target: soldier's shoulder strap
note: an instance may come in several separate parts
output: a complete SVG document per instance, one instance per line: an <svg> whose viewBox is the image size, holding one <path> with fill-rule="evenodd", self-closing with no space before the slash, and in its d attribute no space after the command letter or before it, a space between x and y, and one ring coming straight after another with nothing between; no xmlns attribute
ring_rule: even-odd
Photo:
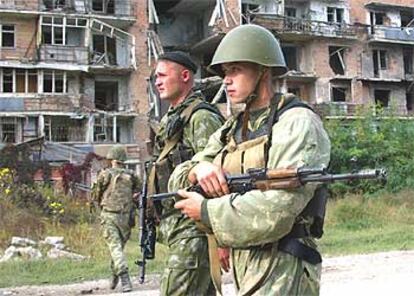
<svg viewBox="0 0 414 296"><path fill-rule="evenodd" d="M285 95L280 93L276 93L273 97L271 101L271 108L267 124L267 132L268 138L267 147L265 150L265 163L268 163L269 150L272 140L272 134L273 126L278 122L281 115L285 112L294 108L305 108L310 110L314 112L314 110L307 104L301 101L299 98L292 94L287 94Z"/></svg>
<svg viewBox="0 0 414 296"><path fill-rule="evenodd" d="M113 169L109 169L110 181L109 185L107 189L109 192L109 193L113 192L114 189L117 181L122 174L122 173L126 172L123 170L115 169L111 168Z"/></svg>
<svg viewBox="0 0 414 296"><path fill-rule="evenodd" d="M224 120L219 110L214 106L206 102L201 98L197 98L190 103L181 113L180 116L182 121L181 126L177 129L173 135L166 140L165 145L158 158L157 162L165 158L169 153L178 143L181 139L183 130L190 120L193 114L197 111L203 109L213 112L219 116L223 120Z"/></svg>

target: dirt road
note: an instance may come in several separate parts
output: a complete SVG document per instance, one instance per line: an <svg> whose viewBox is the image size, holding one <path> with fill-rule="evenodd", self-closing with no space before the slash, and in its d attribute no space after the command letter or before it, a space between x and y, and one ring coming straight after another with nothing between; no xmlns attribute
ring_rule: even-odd
<svg viewBox="0 0 414 296"><path fill-rule="evenodd" d="M321 296L328 296L333 295L338 296L377 295L414 295L414 251L397 251L391 252L329 258L324 259L323 266L321 292ZM145 285L143 287L134 281L134 287L136 291L127 294L113 293L107 289L107 280L92 281L62 286L49 285L43 286L29 286L13 288L0 289L0 296L46 296L53 295L70 296L74 295L137 296L154 296L159 295L157 288L160 277L156 276L149 276ZM232 296L236 295L229 276L225 276L224 295Z"/></svg>

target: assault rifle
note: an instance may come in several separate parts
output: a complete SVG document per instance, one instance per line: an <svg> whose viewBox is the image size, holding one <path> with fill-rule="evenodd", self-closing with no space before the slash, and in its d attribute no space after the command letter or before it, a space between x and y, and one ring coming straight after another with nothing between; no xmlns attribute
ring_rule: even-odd
<svg viewBox="0 0 414 296"><path fill-rule="evenodd" d="M147 173L149 166L149 162L145 162L144 169L144 174L142 191L139 198L138 202L139 220L139 243L141 251L142 256L142 260L136 260L135 262L140 268L140 272L139 281L142 285L145 279L145 274L146 260L154 259L155 255L156 231L155 224L155 220L147 214L147 197L148 193L147 189L148 183L147 177Z"/></svg>
<svg viewBox="0 0 414 296"><path fill-rule="evenodd" d="M257 168L259 169L249 169L246 174L229 175L225 175L230 192L243 194L251 190L257 189L262 191L276 189L290 189L297 188L306 184L314 182L319 183L332 183L338 181L370 179L376 179L386 181L387 174L385 169L369 169L350 173L338 174L332 174L328 173L326 168L297 168L275 169ZM149 198L154 202L169 198L173 198L177 196L177 192L154 194ZM205 195L200 185L196 184L187 188L187 191L193 191Z"/></svg>

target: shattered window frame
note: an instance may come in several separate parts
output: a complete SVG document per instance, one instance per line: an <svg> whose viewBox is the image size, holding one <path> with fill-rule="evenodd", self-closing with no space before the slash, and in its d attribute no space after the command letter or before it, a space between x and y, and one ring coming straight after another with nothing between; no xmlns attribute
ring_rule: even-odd
<svg viewBox="0 0 414 296"><path fill-rule="evenodd" d="M16 26L13 24L0 24L0 47L3 48L11 48L9 49L15 48L16 44ZM9 38L12 39L12 46L10 42L6 44L5 42L7 42Z"/></svg>
<svg viewBox="0 0 414 296"><path fill-rule="evenodd" d="M297 8L295 7L285 7L284 16L286 17L293 18L297 18Z"/></svg>
<svg viewBox="0 0 414 296"><path fill-rule="evenodd" d="M332 102L337 103L345 103L347 102L348 92L350 91L349 88L344 85L332 85L331 88L331 94ZM340 94L341 96L337 95Z"/></svg>
<svg viewBox="0 0 414 296"><path fill-rule="evenodd" d="M378 76L379 75L379 71L387 70L388 68L388 56L387 50L381 49L373 49L372 54L373 64L373 68L374 76Z"/></svg>
<svg viewBox="0 0 414 296"><path fill-rule="evenodd" d="M329 65L332 71L337 75L345 75L347 71L346 54L346 52L348 48L346 46L334 45L329 45L328 47L329 59Z"/></svg>
<svg viewBox="0 0 414 296"><path fill-rule="evenodd" d="M16 117L2 117L4 118L0 118L0 142L3 143L16 143L16 140L18 136L18 125L19 123Z"/></svg>
<svg viewBox="0 0 414 296"><path fill-rule="evenodd" d="M0 68L0 93L14 93L15 91L15 69L11 68Z"/></svg>

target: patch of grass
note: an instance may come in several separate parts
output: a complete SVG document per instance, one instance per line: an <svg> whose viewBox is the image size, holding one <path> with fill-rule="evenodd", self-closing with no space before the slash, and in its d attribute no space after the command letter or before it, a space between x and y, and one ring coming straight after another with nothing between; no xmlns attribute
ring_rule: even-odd
<svg viewBox="0 0 414 296"><path fill-rule="evenodd" d="M414 249L414 195L413 191L407 190L396 194L384 194L380 196L371 196L365 197L357 195L351 195L339 200L329 202L328 205L325 227L325 234L320 242L322 253L326 256L351 254L393 250L405 250Z"/></svg>
<svg viewBox="0 0 414 296"><path fill-rule="evenodd" d="M90 254L91 258L83 261L59 260L53 260L45 259L27 262L15 261L0 263L0 288L25 285L52 284L59 284L76 282L110 277L110 258L109 253L103 240L99 235L100 232L94 228L94 243L89 242L82 246L82 250L75 250L82 254ZM138 266L134 264L134 260L141 259L141 254L139 250L137 234L134 230L132 237L128 242L125 249L131 276L138 276ZM166 252L165 248L161 245L157 245L156 254L156 259L147 261L146 273L160 273L164 266L164 260Z"/></svg>
<svg viewBox="0 0 414 296"><path fill-rule="evenodd" d="M69 222L65 224L31 214L29 209L16 208L11 204L0 200L0 223L5 226L0 229L0 251L4 251L12 236L21 235L37 240L46 236L64 236L66 245L74 251L91 258L84 261L56 260L42 260L31 262L10 262L0 263L0 288L5 287L33 284L60 284L109 277L110 273L109 263L110 259L107 247L101 235L100 226L96 215L86 215L85 205L73 203L64 204L67 212L77 212L78 223ZM406 190L397 194L385 194L374 196L363 197L359 195L351 195L338 200L330 200L328 204L324 236L320 241L320 245L323 256L341 255L393 250L405 250L414 249L414 191ZM137 276L139 271L134 261L141 258L138 242L137 228L135 228L125 250L130 270L131 276ZM156 259L147 262L147 273L161 273L165 265L166 248L157 244Z"/></svg>

